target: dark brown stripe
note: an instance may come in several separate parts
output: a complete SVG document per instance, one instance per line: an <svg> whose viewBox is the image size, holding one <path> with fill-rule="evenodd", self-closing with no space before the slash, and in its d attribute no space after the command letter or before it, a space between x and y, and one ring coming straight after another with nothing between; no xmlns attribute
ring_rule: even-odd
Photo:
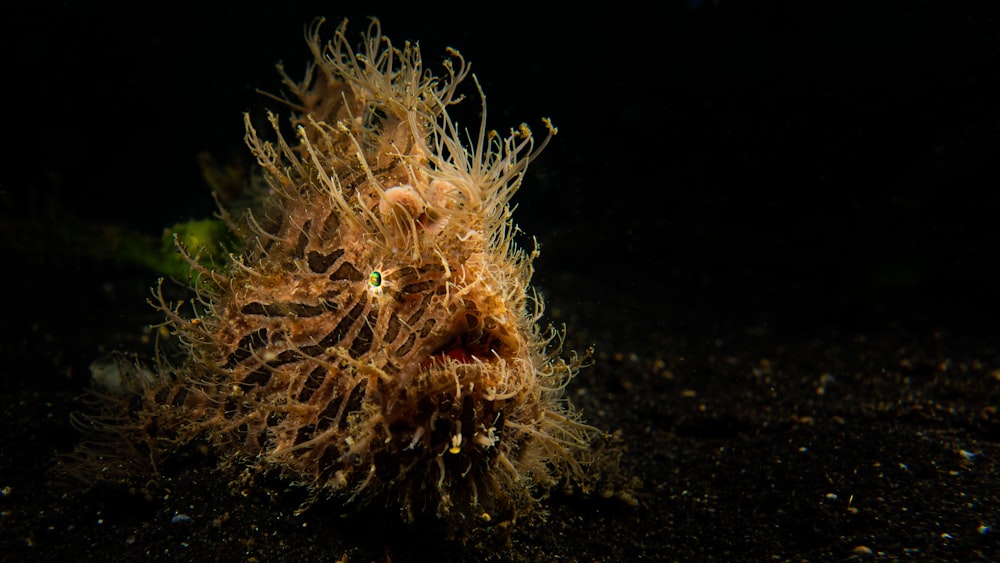
<svg viewBox="0 0 1000 563"><path fill-rule="evenodd" d="M392 344L391 343L395 341L401 326L398 316L393 313L390 317L383 338L384 342Z"/></svg>
<svg viewBox="0 0 1000 563"><path fill-rule="evenodd" d="M251 350L260 348L264 346L268 343L267 332L267 328L262 328L245 336L239 341L237 349L227 357L226 368L231 368L252 355Z"/></svg>
<svg viewBox="0 0 1000 563"><path fill-rule="evenodd" d="M319 342L324 349L339 344L353 325L361 316L365 308L364 303L359 302L343 317L337 325L330 333Z"/></svg>
<svg viewBox="0 0 1000 563"><path fill-rule="evenodd" d="M337 213L331 211L324 220L321 230L319 234L320 240L331 240L339 226L340 222Z"/></svg>
<svg viewBox="0 0 1000 563"><path fill-rule="evenodd" d="M368 352L371 348L373 340L373 332L370 323L366 322L361 326L357 335L351 345L349 353L350 352L351 357L358 358Z"/></svg>
<svg viewBox="0 0 1000 563"><path fill-rule="evenodd" d="M325 255L315 251L310 251L307 256L308 265L314 273L324 273L345 254L345 249L339 249L331 253Z"/></svg>
<svg viewBox="0 0 1000 563"><path fill-rule="evenodd" d="M347 401L347 404L344 410L344 415L340 420L337 427L341 430L346 429L349 414L360 410L366 394L365 386L365 382L360 382L353 388Z"/></svg>
<svg viewBox="0 0 1000 563"><path fill-rule="evenodd" d="M336 271L329 276L330 281L343 281L343 280L356 282L365 279L365 276L356 268L351 264L345 261Z"/></svg>
<svg viewBox="0 0 1000 563"><path fill-rule="evenodd" d="M324 381L328 372L326 368L322 366L318 366L309 373L298 396L298 400L303 403L307 402L320 387Z"/></svg>
<svg viewBox="0 0 1000 563"><path fill-rule="evenodd" d="M415 333L410 333L407 338L403 343L396 351L396 355L402 357L407 355L410 351L415 343L416 335Z"/></svg>
<svg viewBox="0 0 1000 563"><path fill-rule="evenodd" d="M295 445L298 445L311 439L314 435L316 427L312 424L308 424L300 428L296 434Z"/></svg>
<svg viewBox="0 0 1000 563"><path fill-rule="evenodd" d="M248 374L240 383L240 388L246 393L258 385L263 386L267 384L270 380L272 375L271 370L267 367L263 366Z"/></svg>
<svg viewBox="0 0 1000 563"><path fill-rule="evenodd" d="M319 421L316 425L316 432L323 432L335 423L339 429L343 430L347 425L347 415L354 411L361 410L361 403L365 397L365 381L356 384L347 397L342 396L333 398L326 406L319 416ZM343 416L337 419L337 414L340 410L340 404L346 400L347 404L344 408Z"/></svg>
<svg viewBox="0 0 1000 563"><path fill-rule="evenodd" d="M311 225L311 220L307 220L300 230L295 247L291 250L291 256L295 258L303 258L305 249L309 239L308 232Z"/></svg>
<svg viewBox="0 0 1000 563"><path fill-rule="evenodd" d="M419 332L421 338L425 338L431 331L436 323L436 320L432 318L428 318L424 323Z"/></svg>
<svg viewBox="0 0 1000 563"><path fill-rule="evenodd" d="M474 331L479 328L481 324L478 316L470 313L467 313L465 316L468 331Z"/></svg>
<svg viewBox="0 0 1000 563"><path fill-rule="evenodd" d="M241 308L241 313L248 315L262 315L270 317L313 317L321 315L331 308L325 304L317 305L313 305L298 303L279 303L264 304L257 302L251 302Z"/></svg>
<svg viewBox="0 0 1000 563"><path fill-rule="evenodd" d="M419 305L406 321L405 324L412 327L422 318L426 309L428 301L427 297L423 298Z"/></svg>
<svg viewBox="0 0 1000 563"><path fill-rule="evenodd" d="M402 292L407 294L420 293L427 291L436 285L433 281L427 280L407 285L403 287Z"/></svg>

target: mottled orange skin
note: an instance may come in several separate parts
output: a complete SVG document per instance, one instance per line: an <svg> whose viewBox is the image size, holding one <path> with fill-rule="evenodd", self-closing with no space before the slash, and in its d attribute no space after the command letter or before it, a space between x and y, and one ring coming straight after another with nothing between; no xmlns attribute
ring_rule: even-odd
<svg viewBox="0 0 1000 563"><path fill-rule="evenodd" d="M582 361L559 357L562 334L538 328L542 305L529 289L535 252L527 253L515 246L508 202L538 150L526 126L503 138L481 127L474 147L464 147L447 110L469 68L455 51L440 78L424 70L416 46L393 47L373 21L358 54L349 48L342 24L331 43L321 47L316 24L307 37L316 61L301 84L287 79L295 141L285 137L274 115L270 142L247 121L247 141L260 166L265 187L249 213L229 220L244 250L222 271L192 265L200 271L194 315L159 299L170 329L188 346L185 360L174 367L161 366L160 376L130 386L141 399L120 399L123 413L102 425L127 442L133 455L112 454L114 447L81 449L76 456L101 466L103 474L129 476L155 468L156 461L190 440L205 439L219 452L222 465L248 474L276 471L316 493L356 501L381 496L398 505L407 520L431 514L459 526L488 519L494 526L533 513L539 495L562 479L582 480L595 430L579 422L561 392Z"/></svg>

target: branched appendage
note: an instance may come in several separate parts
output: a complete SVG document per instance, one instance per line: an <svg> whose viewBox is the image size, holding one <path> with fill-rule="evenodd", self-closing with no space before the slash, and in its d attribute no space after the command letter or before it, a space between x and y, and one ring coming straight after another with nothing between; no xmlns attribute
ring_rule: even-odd
<svg viewBox="0 0 1000 563"><path fill-rule="evenodd" d="M128 485L141 484L159 477L159 467L171 453L195 436L186 430L182 422L171 410L149 409L148 404L173 403L183 388L167 364L159 361L155 371L132 357L116 353L94 362L91 367L95 386L83 399L88 408L86 412L71 413L71 425L87 437L72 452L57 456L55 472L57 482L67 477L87 486L100 482Z"/></svg>
<svg viewBox="0 0 1000 563"><path fill-rule="evenodd" d="M169 303L158 285L151 300L167 319L162 329L184 354L177 367L161 362L156 377L132 377L106 418L77 419L116 446L81 448L84 465L126 475L157 470L159 460L197 437L214 446L221 466L245 476L275 472L311 490L310 501L331 496L348 509L378 498L396 506L405 520L438 520L454 535L477 526L503 530L538 513L539 499L560 482L588 489L593 446L603 435L582 419L564 397L565 388L590 355L563 354L564 331L540 328L544 307L530 286L537 246L528 252L517 245L510 201L531 162L556 131L546 119L547 137L539 144L524 124L504 138L486 127L485 96L476 81L484 114L474 139L459 128L447 110L460 100L456 87L469 73L469 65L452 49L439 77L424 68L416 44L392 45L374 20L358 51L350 49L341 24L330 43L319 43L319 21L306 32L315 60L301 83L286 77L294 136L283 133L276 114L268 114L270 131L260 134L246 116L246 142L257 160L266 188L253 208L240 215L221 212L239 238L240 252L221 268L204 266L181 248L195 275L188 303Z"/></svg>

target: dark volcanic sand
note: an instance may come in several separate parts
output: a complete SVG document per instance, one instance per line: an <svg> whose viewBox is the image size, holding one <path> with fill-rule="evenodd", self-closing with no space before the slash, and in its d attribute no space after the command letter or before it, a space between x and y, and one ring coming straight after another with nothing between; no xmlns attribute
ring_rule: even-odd
<svg viewBox="0 0 1000 563"><path fill-rule="evenodd" d="M596 346L596 361L568 390L590 422L619 436L637 507L615 498L552 495L548 522L518 528L508 544L474 542L466 547L396 523L394 511L374 508L347 519L324 503L294 517L299 495L274 483L241 495L212 470L212 457L193 452L173 463L154 497L107 489L52 488L47 470L79 437L68 421L95 357L115 349L148 352L142 327L159 319L143 302L157 275L141 268L87 258L88 251L54 240L52 218L86 229L119 224L154 237L167 224L212 213L196 164L198 151L242 155L240 111L274 106L251 88L278 89L270 65L282 57L294 77L306 57L299 30L319 8L178 15L137 23L124 14L67 3L7 21L21 103L10 108L16 149L2 188L3 295L0 472L0 559L15 561L281 560L420 561L840 560L987 561L1000 559L1000 312L996 295L996 218L1000 209L1000 39L988 3L905 2L798 12L771 3L685 2L659 16L615 2L575 16L512 8L479 25L457 13L432 19L424 9L378 12L389 37L420 39L429 65L451 44L472 60L491 100L491 124L500 128L550 114L561 130L518 194L518 223L544 246L536 277L554 322L568 324L570 347ZM342 15L326 6L331 28Z"/></svg>

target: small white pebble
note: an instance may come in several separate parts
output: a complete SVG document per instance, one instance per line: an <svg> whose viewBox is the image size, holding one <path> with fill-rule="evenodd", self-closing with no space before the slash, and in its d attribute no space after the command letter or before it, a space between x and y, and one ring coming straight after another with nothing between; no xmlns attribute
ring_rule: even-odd
<svg viewBox="0 0 1000 563"><path fill-rule="evenodd" d="M184 523L189 522L193 519L185 514L180 513L174 515L171 519L171 523Z"/></svg>

